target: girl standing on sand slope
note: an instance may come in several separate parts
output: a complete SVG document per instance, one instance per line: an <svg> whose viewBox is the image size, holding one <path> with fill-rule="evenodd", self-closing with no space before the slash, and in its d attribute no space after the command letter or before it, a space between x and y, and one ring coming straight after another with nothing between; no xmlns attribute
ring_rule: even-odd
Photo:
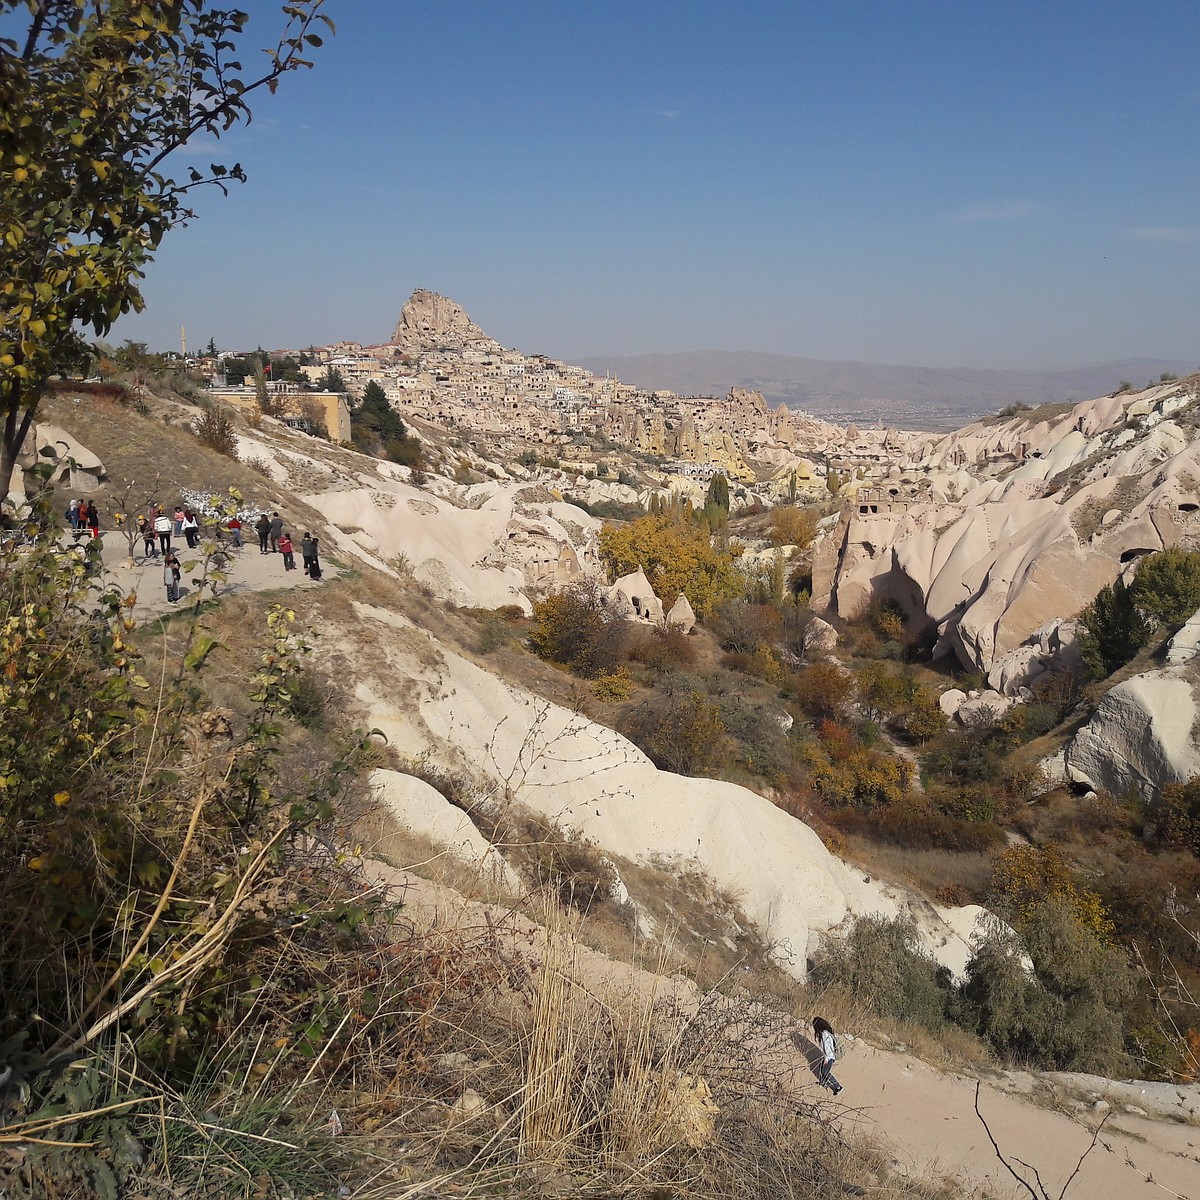
<svg viewBox="0 0 1200 1200"><path fill-rule="evenodd" d="M822 1060L818 1074L818 1081L832 1091L835 1097L841 1092L842 1086L832 1074L832 1068L837 1055L837 1047L835 1035L832 1027L828 1021L818 1016L813 1019L813 1030L822 1056Z"/></svg>

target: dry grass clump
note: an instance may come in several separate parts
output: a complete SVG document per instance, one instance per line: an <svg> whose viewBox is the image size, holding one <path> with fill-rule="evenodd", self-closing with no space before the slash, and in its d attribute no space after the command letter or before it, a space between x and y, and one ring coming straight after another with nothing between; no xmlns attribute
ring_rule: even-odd
<svg viewBox="0 0 1200 1200"><path fill-rule="evenodd" d="M589 1195L804 1200L892 1185L892 1196L933 1195L930 1190L889 1180L883 1158L840 1129L835 1106L812 1083L803 1038L793 1021L747 999L713 993L696 1004L661 997L652 989L615 997L587 978L578 956L578 917L566 918L552 903L544 926L518 970L510 958L508 981L484 1003L457 1004L446 995L424 1063L429 1070L399 1072L392 1091L406 1090L402 1101L372 1128L371 1141L381 1167L356 1194L368 1200L420 1194ZM388 1142L403 1136L404 1161L389 1160ZM476 951L503 956L502 942ZM484 961L482 975L496 974Z"/></svg>
<svg viewBox="0 0 1200 1200"><path fill-rule="evenodd" d="M712 993L697 1000L663 995L661 975L616 994L580 962L579 918L545 897L546 925L530 934L506 926L506 918L417 929L397 922L369 948L319 954L309 929L288 940L259 1003L247 1005L218 1056L205 1062L182 1091L140 1086L136 1058L119 1051L77 1065L67 1113L40 1131L15 1126L5 1133L81 1144L46 1156L31 1144L11 1154L7 1195L56 1199L108 1195L105 1161L117 1163L125 1187L199 1196L272 1198L341 1194L369 1200L438 1195L701 1197L717 1200L807 1200L886 1188L892 1196L934 1197L937 1187L891 1180L884 1156L839 1125L837 1107L812 1081L807 1038L793 1019L743 996ZM287 977L317 968L327 981L321 1000L303 1013L266 1007L286 996ZM126 1101L105 1102L119 1084Z"/></svg>

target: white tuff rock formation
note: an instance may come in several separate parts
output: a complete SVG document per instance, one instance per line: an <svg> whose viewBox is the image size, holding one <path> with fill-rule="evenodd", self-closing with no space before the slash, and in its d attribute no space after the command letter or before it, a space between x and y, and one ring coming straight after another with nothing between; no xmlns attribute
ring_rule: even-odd
<svg viewBox="0 0 1200 1200"><path fill-rule="evenodd" d="M641 751L616 732L504 682L435 643L403 617L358 603L353 611L360 628L350 631L353 641L376 651L360 669L357 699L371 725L382 730L401 754L446 756L453 768L478 777L482 789L498 796L509 795L564 827L586 836L603 851L631 860L678 862L685 869L699 869L720 888L739 896L743 909L792 973L801 978L824 933L843 928L857 914L914 915L927 949L954 972L961 973L971 952L968 940L978 909L939 910L899 888L883 884L831 855L812 830L761 797L737 785L712 779L691 779L658 770Z"/></svg>
<svg viewBox="0 0 1200 1200"><path fill-rule="evenodd" d="M1002 421L979 422L922 448L922 454L879 483L857 484L835 528L821 538L814 555L814 607L827 606L845 618L859 614L875 595L894 599L917 621L937 626L942 653L954 652L967 668L987 671L1050 619L1075 615L1130 562L1147 553L1200 540L1200 443L1194 439L1198 416L1196 380L1160 384L1141 393L1100 398L1042 417L1037 410Z"/></svg>

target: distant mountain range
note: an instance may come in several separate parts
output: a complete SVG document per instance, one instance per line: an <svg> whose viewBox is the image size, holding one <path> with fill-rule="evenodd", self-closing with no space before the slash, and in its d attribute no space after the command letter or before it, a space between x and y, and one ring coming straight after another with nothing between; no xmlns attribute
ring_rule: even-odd
<svg viewBox="0 0 1200 1200"><path fill-rule="evenodd" d="M1124 380L1140 388L1166 372L1182 377L1199 369L1197 360L1124 359L1065 371L1039 371L931 368L823 360L747 351L697 351L674 354L596 357L578 360L579 365L602 377L606 372L647 390L669 389L684 395L725 395L732 386L757 389L773 404L783 403L829 420L879 422L917 429L947 429L1018 402L1029 405L1091 399L1117 389Z"/></svg>

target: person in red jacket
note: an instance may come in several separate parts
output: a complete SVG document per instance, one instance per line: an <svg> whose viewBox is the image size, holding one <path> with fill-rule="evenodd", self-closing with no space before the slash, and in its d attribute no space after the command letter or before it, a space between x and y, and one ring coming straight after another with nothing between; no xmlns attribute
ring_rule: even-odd
<svg viewBox="0 0 1200 1200"><path fill-rule="evenodd" d="M295 569L293 545L288 532L284 531L278 539L278 549L282 553L284 562L285 570L289 571Z"/></svg>

